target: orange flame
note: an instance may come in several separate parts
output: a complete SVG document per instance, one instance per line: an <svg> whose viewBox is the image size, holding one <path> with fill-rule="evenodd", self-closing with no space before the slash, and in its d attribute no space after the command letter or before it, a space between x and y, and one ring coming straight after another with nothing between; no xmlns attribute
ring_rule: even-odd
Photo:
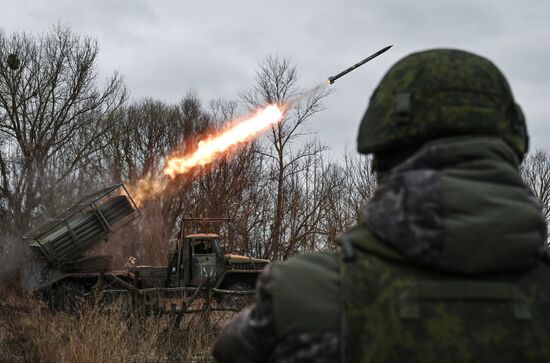
<svg viewBox="0 0 550 363"><path fill-rule="evenodd" d="M195 166L203 166L210 163L223 153L233 146L247 142L253 139L271 126L278 123L283 118L283 112L282 108L276 105L270 105L258 111L250 117L235 123L224 131L217 135L211 136L199 142L197 150L189 156L183 157L169 156L166 161L164 170L164 174L173 179L178 175L185 173Z"/></svg>
<svg viewBox="0 0 550 363"><path fill-rule="evenodd" d="M185 156L178 155L178 151L173 152L166 158L163 172L165 177L159 176L156 177L152 176L145 177L140 180L133 186L129 188L137 204L141 205L142 201L149 198L165 189L167 181L166 177L173 179L178 175L184 174L188 172L196 166L204 166L214 161L228 151L231 147L251 141L268 129L282 120L285 108L278 105L270 105L260 109L253 114L237 120L232 121L224 130L213 135L210 135L199 141L197 150L190 154Z"/></svg>

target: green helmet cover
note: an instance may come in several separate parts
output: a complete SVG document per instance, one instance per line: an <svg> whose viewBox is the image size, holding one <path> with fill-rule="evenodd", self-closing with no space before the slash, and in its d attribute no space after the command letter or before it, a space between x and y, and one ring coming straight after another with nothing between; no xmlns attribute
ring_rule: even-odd
<svg viewBox="0 0 550 363"><path fill-rule="evenodd" d="M500 137L513 149L521 161L528 148L528 139L524 117L520 107L515 103L511 90L505 77L493 63L485 58L468 52L450 49L435 49L412 54L400 60L385 75L371 97L369 104L361 123L358 138L358 151L365 154L372 153L383 155L417 147L430 140L448 137L472 135L486 135Z"/></svg>

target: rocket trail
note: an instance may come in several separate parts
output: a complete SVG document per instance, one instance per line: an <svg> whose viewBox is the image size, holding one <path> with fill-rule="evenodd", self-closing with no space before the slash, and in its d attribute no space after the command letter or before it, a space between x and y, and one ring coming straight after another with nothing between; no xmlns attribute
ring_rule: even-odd
<svg viewBox="0 0 550 363"><path fill-rule="evenodd" d="M255 138L264 131L281 121L284 115L284 108L277 105L269 105L250 116L233 124L222 132L216 135L212 135L200 141L199 140L197 151L186 157L168 157L165 163L164 174L173 179L178 175L185 173L196 166L203 166L208 164L215 160L217 156L223 153L233 146L247 142Z"/></svg>
<svg viewBox="0 0 550 363"><path fill-rule="evenodd" d="M297 105L302 101L320 92L331 85L338 79L388 50L391 46L382 49L350 67L295 97L288 100L283 104L273 104L262 107L252 113L235 120L229 121L223 129L203 136L194 152L182 156L180 150L176 149L166 156L162 175L150 175L138 180L136 184L129 187L138 206L144 200L162 192L166 188L168 181L174 179L179 175L185 174L197 167L207 165L217 160L233 150L235 146L250 142L283 120L285 112Z"/></svg>
<svg viewBox="0 0 550 363"><path fill-rule="evenodd" d="M207 165L222 157L231 151L233 147L250 142L274 125L278 124L283 118L286 107L274 104L260 108L254 112L237 119L228 122L223 129L212 133L203 135L202 139L198 142L196 150L191 153L182 156L181 151L177 148L168 155L164 161L163 175L148 176L140 179L134 186L128 186L138 206L145 200L163 191L166 187L169 180L175 179L179 175L185 174L197 167Z"/></svg>

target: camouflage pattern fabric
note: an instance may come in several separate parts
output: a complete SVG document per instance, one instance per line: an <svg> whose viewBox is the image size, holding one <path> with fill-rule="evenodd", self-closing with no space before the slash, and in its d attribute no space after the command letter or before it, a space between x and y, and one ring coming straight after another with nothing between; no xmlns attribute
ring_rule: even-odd
<svg viewBox="0 0 550 363"><path fill-rule="evenodd" d="M517 171L518 165L512 150L498 138L482 137L460 137L437 140L425 145L415 154L392 170L364 210L365 224L375 235L415 263L444 271L474 274L489 271L527 269L540 259L546 239L546 224L542 216L540 204L523 183Z"/></svg>
<svg viewBox="0 0 550 363"><path fill-rule="evenodd" d="M505 78L495 65L487 59L464 51L448 49L437 49L413 54L402 59L388 71L371 97L369 106L361 122L358 137L358 151L365 154L372 153L378 154L395 152L404 148L415 148L430 140L463 135L484 135L500 137L514 150L520 160L527 151L528 143L525 121L520 108L515 102L509 86Z"/></svg>
<svg viewBox="0 0 550 363"><path fill-rule="evenodd" d="M550 307L550 266L542 262L535 264L534 268L518 273L483 274L470 278L460 274L439 273L409 264L396 263L368 251L379 242L363 226L353 232L352 240L356 247L354 258L345 262L342 269L342 290L345 314L343 333L343 362L425 362L550 362Z"/></svg>

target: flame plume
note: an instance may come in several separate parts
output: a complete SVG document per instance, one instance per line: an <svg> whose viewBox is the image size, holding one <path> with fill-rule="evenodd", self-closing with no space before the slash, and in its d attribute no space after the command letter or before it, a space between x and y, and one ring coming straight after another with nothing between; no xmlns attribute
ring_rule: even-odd
<svg viewBox="0 0 550 363"><path fill-rule="evenodd" d="M142 178L133 186L129 188L137 204L141 205L144 199L148 199L164 190L168 181L167 178L174 179L179 175L187 173L195 167L200 166L204 166L214 161L221 156L226 154L231 147L249 142L254 139L274 125L280 122L283 118L285 109L283 106L272 104L258 110L255 113L233 121L222 131L206 136L199 142L196 150L188 155L182 156L178 150L173 151L165 160L162 176L150 176Z"/></svg>
<svg viewBox="0 0 550 363"><path fill-rule="evenodd" d="M210 163L226 151L233 146L247 142L253 139L271 126L278 123L283 118L283 112L282 108L276 105L270 105L258 111L250 117L235 123L224 131L217 135L207 137L206 139L199 141L197 150L189 156L181 157L169 156L165 163L164 174L173 179L178 175L185 173L195 166L203 166Z"/></svg>
<svg viewBox="0 0 550 363"><path fill-rule="evenodd" d="M179 175L187 173L195 167L207 165L226 153L233 146L248 142L257 137L272 126L280 122L284 116L285 111L298 105L303 100L312 96L328 87L341 77L388 50L392 46L388 46L375 53L314 87L285 102L285 106L273 104L260 109L255 113L242 119L231 122L225 130L206 137L199 142L197 150L191 154L183 156L177 151L173 152L166 158L162 176L147 176L138 181L135 186L130 188L135 197L135 201L139 204L146 199L164 190L169 179L174 179Z"/></svg>

